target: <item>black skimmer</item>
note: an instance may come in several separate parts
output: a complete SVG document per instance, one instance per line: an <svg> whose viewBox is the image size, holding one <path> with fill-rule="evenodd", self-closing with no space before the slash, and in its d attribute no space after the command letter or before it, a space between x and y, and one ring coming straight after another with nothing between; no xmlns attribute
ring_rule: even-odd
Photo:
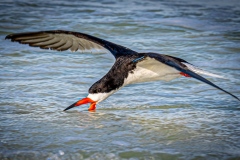
<svg viewBox="0 0 240 160"><path fill-rule="evenodd" d="M188 77L192 77L210 85L230 95L240 101L238 97L214 84L198 74L201 74L220 78L221 76L204 71L200 69L180 58L156 53L139 53L123 46L83 33L60 30L52 30L48 31L33 32L10 34L5 38L24 44L28 44L34 47L39 47L43 49L48 49L60 51L64 51L70 49L71 51L104 49L110 51L116 60L109 72L96 82L89 88L89 93L87 97L80 100L67 107L64 111L80 105L90 103L89 111L92 111L96 109L96 104L104 100L117 91L126 85L143 82L161 80L168 81L183 76Z"/></svg>

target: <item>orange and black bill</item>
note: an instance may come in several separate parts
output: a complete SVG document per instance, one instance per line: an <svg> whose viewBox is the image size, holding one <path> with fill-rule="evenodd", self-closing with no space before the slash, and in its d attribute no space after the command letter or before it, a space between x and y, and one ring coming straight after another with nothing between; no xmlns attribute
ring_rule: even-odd
<svg viewBox="0 0 240 160"><path fill-rule="evenodd" d="M85 104L90 103L90 106L88 110L91 111L95 110L96 108L96 102L91 99L87 97L85 98L84 98L74 103L65 109L63 110L65 111L78 106Z"/></svg>

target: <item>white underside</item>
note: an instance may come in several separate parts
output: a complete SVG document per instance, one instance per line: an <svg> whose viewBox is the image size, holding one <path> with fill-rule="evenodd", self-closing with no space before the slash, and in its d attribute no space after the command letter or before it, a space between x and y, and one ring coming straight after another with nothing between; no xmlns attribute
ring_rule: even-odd
<svg viewBox="0 0 240 160"><path fill-rule="evenodd" d="M104 100L114 93L118 90L120 89L119 87L119 89L111 91L112 92L106 93L100 93L88 94L90 95L86 96L94 101L96 101L96 103L98 103Z"/></svg>
<svg viewBox="0 0 240 160"><path fill-rule="evenodd" d="M176 78L181 77L180 72L174 68L164 64L152 58L149 58L149 57L143 61L138 63L136 68L133 71L133 73L129 73L128 77L126 78L124 82L124 86L130 84L145 82L161 80L165 81L169 81Z"/></svg>

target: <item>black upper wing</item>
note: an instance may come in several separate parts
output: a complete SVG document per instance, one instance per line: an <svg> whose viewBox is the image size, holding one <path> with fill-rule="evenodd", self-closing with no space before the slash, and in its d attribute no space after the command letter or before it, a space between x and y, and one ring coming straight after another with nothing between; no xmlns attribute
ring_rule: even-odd
<svg viewBox="0 0 240 160"><path fill-rule="evenodd" d="M82 50L80 51L88 50L108 49L114 56L116 58L117 58L122 55L127 54L136 54L138 53L125 47L93 36L86 34L78 32L74 32L61 30L51 30L49 31L29 32L12 34L8 35L5 39L11 39L11 41L15 41L24 44L28 44L31 46L35 47L39 47L43 49L50 49L60 51L62 51L70 49L72 51Z"/></svg>

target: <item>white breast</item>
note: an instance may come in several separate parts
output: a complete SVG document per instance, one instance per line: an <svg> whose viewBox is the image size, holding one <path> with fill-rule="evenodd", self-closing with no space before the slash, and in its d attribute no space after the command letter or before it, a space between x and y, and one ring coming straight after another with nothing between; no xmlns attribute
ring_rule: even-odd
<svg viewBox="0 0 240 160"><path fill-rule="evenodd" d="M137 66L133 71L131 74L130 72L127 78L126 78L124 82L124 86L130 84L143 82L154 81L160 80L169 81L176 78L181 77L180 72L174 68L167 65L158 61L153 58L151 58L147 57L147 58L137 64Z"/></svg>

